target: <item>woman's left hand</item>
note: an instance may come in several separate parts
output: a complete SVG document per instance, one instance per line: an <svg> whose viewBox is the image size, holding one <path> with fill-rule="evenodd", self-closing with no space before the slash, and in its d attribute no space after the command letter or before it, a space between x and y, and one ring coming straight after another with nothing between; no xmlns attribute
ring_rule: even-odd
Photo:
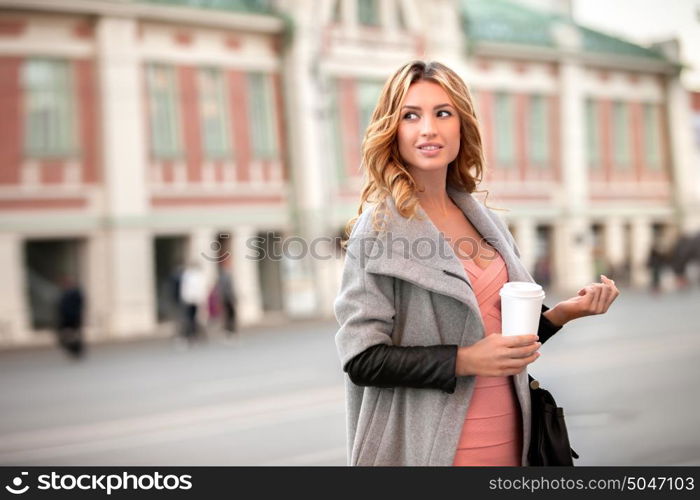
<svg viewBox="0 0 700 500"><path fill-rule="evenodd" d="M562 325L571 320L591 315L602 314L606 312L612 303L618 296L620 292L615 286L615 282L601 274L601 283L593 283L579 290L576 296L561 302L543 314L552 322L557 325Z"/></svg>

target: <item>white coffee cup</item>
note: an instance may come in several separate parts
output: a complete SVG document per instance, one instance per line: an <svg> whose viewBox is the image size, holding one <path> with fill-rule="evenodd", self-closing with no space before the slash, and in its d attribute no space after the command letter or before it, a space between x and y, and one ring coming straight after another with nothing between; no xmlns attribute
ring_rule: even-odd
<svg viewBox="0 0 700 500"><path fill-rule="evenodd" d="M504 284L499 293L501 300L502 335L522 335L537 334L541 309L545 294L541 286L535 283L527 282L509 282Z"/></svg>

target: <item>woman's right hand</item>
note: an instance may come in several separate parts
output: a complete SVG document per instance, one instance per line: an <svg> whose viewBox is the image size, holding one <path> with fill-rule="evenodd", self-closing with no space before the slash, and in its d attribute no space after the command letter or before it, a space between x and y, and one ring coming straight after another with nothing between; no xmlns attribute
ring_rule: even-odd
<svg viewBox="0 0 700 500"><path fill-rule="evenodd" d="M534 335L504 336L498 333L488 335L471 346L460 347L457 354L456 371L457 376L475 375L496 377L514 375L521 372L526 366L536 360L540 356L538 350L542 343L537 342L538 336Z"/></svg>

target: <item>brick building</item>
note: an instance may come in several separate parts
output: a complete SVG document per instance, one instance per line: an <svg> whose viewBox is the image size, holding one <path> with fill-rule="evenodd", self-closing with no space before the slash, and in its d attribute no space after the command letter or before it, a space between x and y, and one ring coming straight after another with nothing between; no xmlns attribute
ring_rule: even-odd
<svg viewBox="0 0 700 500"><path fill-rule="evenodd" d="M329 315L342 263L331 240L315 249L326 258L296 259L291 237L333 238L356 211L360 184L359 143L383 81L400 65L413 58L439 59L457 70L469 84L477 104L485 138L491 204L511 210L504 215L518 241L525 263L544 281L564 290L577 288L603 269L635 285L646 284L645 260L652 239L672 240L676 232L700 226L697 151L692 138L690 98L679 80L680 66L671 43L644 48L576 24L567 1L403 0L0 0L0 263L5 278L0 282L0 345L46 343L60 278L69 275L82 284L88 298L87 333L92 340L153 333L174 314L169 281L179 264L197 259L213 279L217 259L226 258L236 278L242 324L253 324L267 316Z"/></svg>

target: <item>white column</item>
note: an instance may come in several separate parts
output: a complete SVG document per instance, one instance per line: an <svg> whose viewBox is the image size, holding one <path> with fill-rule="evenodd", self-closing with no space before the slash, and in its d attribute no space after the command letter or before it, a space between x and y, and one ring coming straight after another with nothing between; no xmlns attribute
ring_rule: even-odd
<svg viewBox="0 0 700 500"><path fill-rule="evenodd" d="M636 217L632 220L631 227L631 285L640 287L648 285L649 273L646 264L652 241L652 228L651 221L645 217Z"/></svg>
<svg viewBox="0 0 700 500"><path fill-rule="evenodd" d="M6 345L26 343L30 339L31 331L29 323L29 306L26 294L26 276L22 253L22 240L20 236L14 233L0 233L0 264L3 270L0 282L0 326L0 345Z"/></svg>
<svg viewBox="0 0 700 500"><path fill-rule="evenodd" d="M380 0L379 4L381 24L390 36L395 35L398 29L397 16L397 0Z"/></svg>
<svg viewBox="0 0 700 500"><path fill-rule="evenodd" d="M239 324L244 326L258 322L262 317L262 300L260 286L258 261L256 259L255 245L253 240L257 235L255 228L250 226L238 226L233 229L233 239L231 243L231 250L233 261L230 271L231 271L235 290L238 299L237 310Z"/></svg>
<svg viewBox="0 0 700 500"><path fill-rule="evenodd" d="M110 276L109 281L110 292L109 305L106 316L106 326L110 336L123 337L150 334L156 326L156 316L154 274L154 253L152 236L148 230L137 228L113 228L107 238L107 253L104 265L108 267Z"/></svg>
<svg viewBox="0 0 700 500"><path fill-rule="evenodd" d="M417 10L419 14L421 34L425 35L426 46L425 53L426 58L442 62L453 68L463 63L463 53L465 44L459 12L460 8L455 0L432 0L428 2L419 0L413 2L413 8Z"/></svg>
<svg viewBox="0 0 700 500"><path fill-rule="evenodd" d="M333 305L338 293L340 286L340 277L338 274L338 260L335 255L341 255L335 241L324 245L322 250L323 260L321 279L325 286L320 301L320 308L323 315L329 317L333 317Z"/></svg>
<svg viewBox="0 0 700 500"><path fill-rule="evenodd" d="M520 251L521 257L521 261L528 271L533 274L536 257L536 225L535 221L530 218L524 217L514 220L515 230L516 242Z"/></svg>
<svg viewBox="0 0 700 500"><path fill-rule="evenodd" d="M667 104L670 147L670 153L672 164L672 177L674 185L676 207L680 216L680 227L683 232L694 232L700 230L700 173L697 168L700 163L700 155L694 143L692 135L691 105L688 92L682 85L679 77L675 77L668 82L668 100Z"/></svg>
<svg viewBox="0 0 700 500"><path fill-rule="evenodd" d="M338 291L335 282L334 250L329 237L324 236L316 239L305 240L306 253L302 259L298 258L298 253L295 247L289 246L289 255L285 257L282 263L285 277L285 310L291 317L305 317L319 314L323 316L331 316L333 311L332 306ZM313 267L316 272L318 286L315 294L307 275L304 270Z"/></svg>
<svg viewBox="0 0 700 500"><path fill-rule="evenodd" d="M567 204L567 211L573 215L582 215L587 208L589 192L588 179L588 169L586 164L584 146L585 142L584 119L584 95L582 84L584 77L582 69L577 63L565 62L560 66L561 102L561 123L566 124L561 129L563 187Z"/></svg>
<svg viewBox="0 0 700 500"><path fill-rule="evenodd" d="M321 56L321 27L316 2L309 0L287 0L279 3L293 19L295 27L295 35L284 62L286 77L285 93L289 116L295 117L294 127L289 129L289 140L295 202L298 209L298 219L291 235L297 234L305 239L309 245L314 239L330 235L330 209L333 205L332 197L333 173L328 167L327 158L332 157L331 144L325 139L329 124L328 97L318 72L318 63ZM321 313L321 299L325 290L323 262L313 259L284 264L285 278L293 279L294 283L287 284L302 296L314 296L312 308ZM344 20L353 26L356 19L355 2L346 0L342 5Z"/></svg>
<svg viewBox="0 0 700 500"><path fill-rule="evenodd" d="M357 0L337 0L341 2L341 12L342 24L347 31L352 33L356 32L358 25L358 15ZM305 1L305 6L309 6L308 5Z"/></svg>
<svg viewBox="0 0 700 500"><path fill-rule="evenodd" d="M134 19L101 17L97 25L97 54L100 88L100 106L102 117L102 133L103 163L108 214L119 217L140 215L146 212L148 204L146 178L146 158L144 121L143 84L140 61L137 46L137 23Z"/></svg>
<svg viewBox="0 0 700 500"><path fill-rule="evenodd" d="M568 293L573 292L594 280L592 260L592 237L587 218L583 217L569 217L560 219L554 224L554 266L555 272L553 277L555 288Z"/></svg>
<svg viewBox="0 0 700 500"><path fill-rule="evenodd" d="M109 245L109 233L104 231L97 231L88 238L87 245L85 286L87 298L87 313L85 334L87 341L106 336L110 314L112 292L110 284Z"/></svg>
<svg viewBox="0 0 700 500"><path fill-rule="evenodd" d="M109 290L108 302L105 306L105 327L111 336L128 336L152 332L156 324L153 245L151 233L143 227L143 219L148 210L145 139L141 65L137 45L137 21L129 18L102 17L98 20L96 36L100 105L102 119L102 162L104 174L105 214L111 226L105 237L105 253L102 264L107 269L106 284Z"/></svg>
<svg viewBox="0 0 700 500"><path fill-rule="evenodd" d="M609 217L604 224L604 250L608 265L615 269L620 269L625 262L626 258L625 237L625 232L624 221L618 217Z"/></svg>
<svg viewBox="0 0 700 500"><path fill-rule="evenodd" d="M587 214L588 206L588 172L585 159L584 144L584 92L582 86L584 80L581 66L575 62L565 60L560 67L561 103L561 123L566 124L561 129L562 155L561 159L563 191L563 216L556 222L554 231L555 247L555 286L565 291L574 291L591 281L593 272L592 251L592 238L590 232L590 222Z"/></svg>

